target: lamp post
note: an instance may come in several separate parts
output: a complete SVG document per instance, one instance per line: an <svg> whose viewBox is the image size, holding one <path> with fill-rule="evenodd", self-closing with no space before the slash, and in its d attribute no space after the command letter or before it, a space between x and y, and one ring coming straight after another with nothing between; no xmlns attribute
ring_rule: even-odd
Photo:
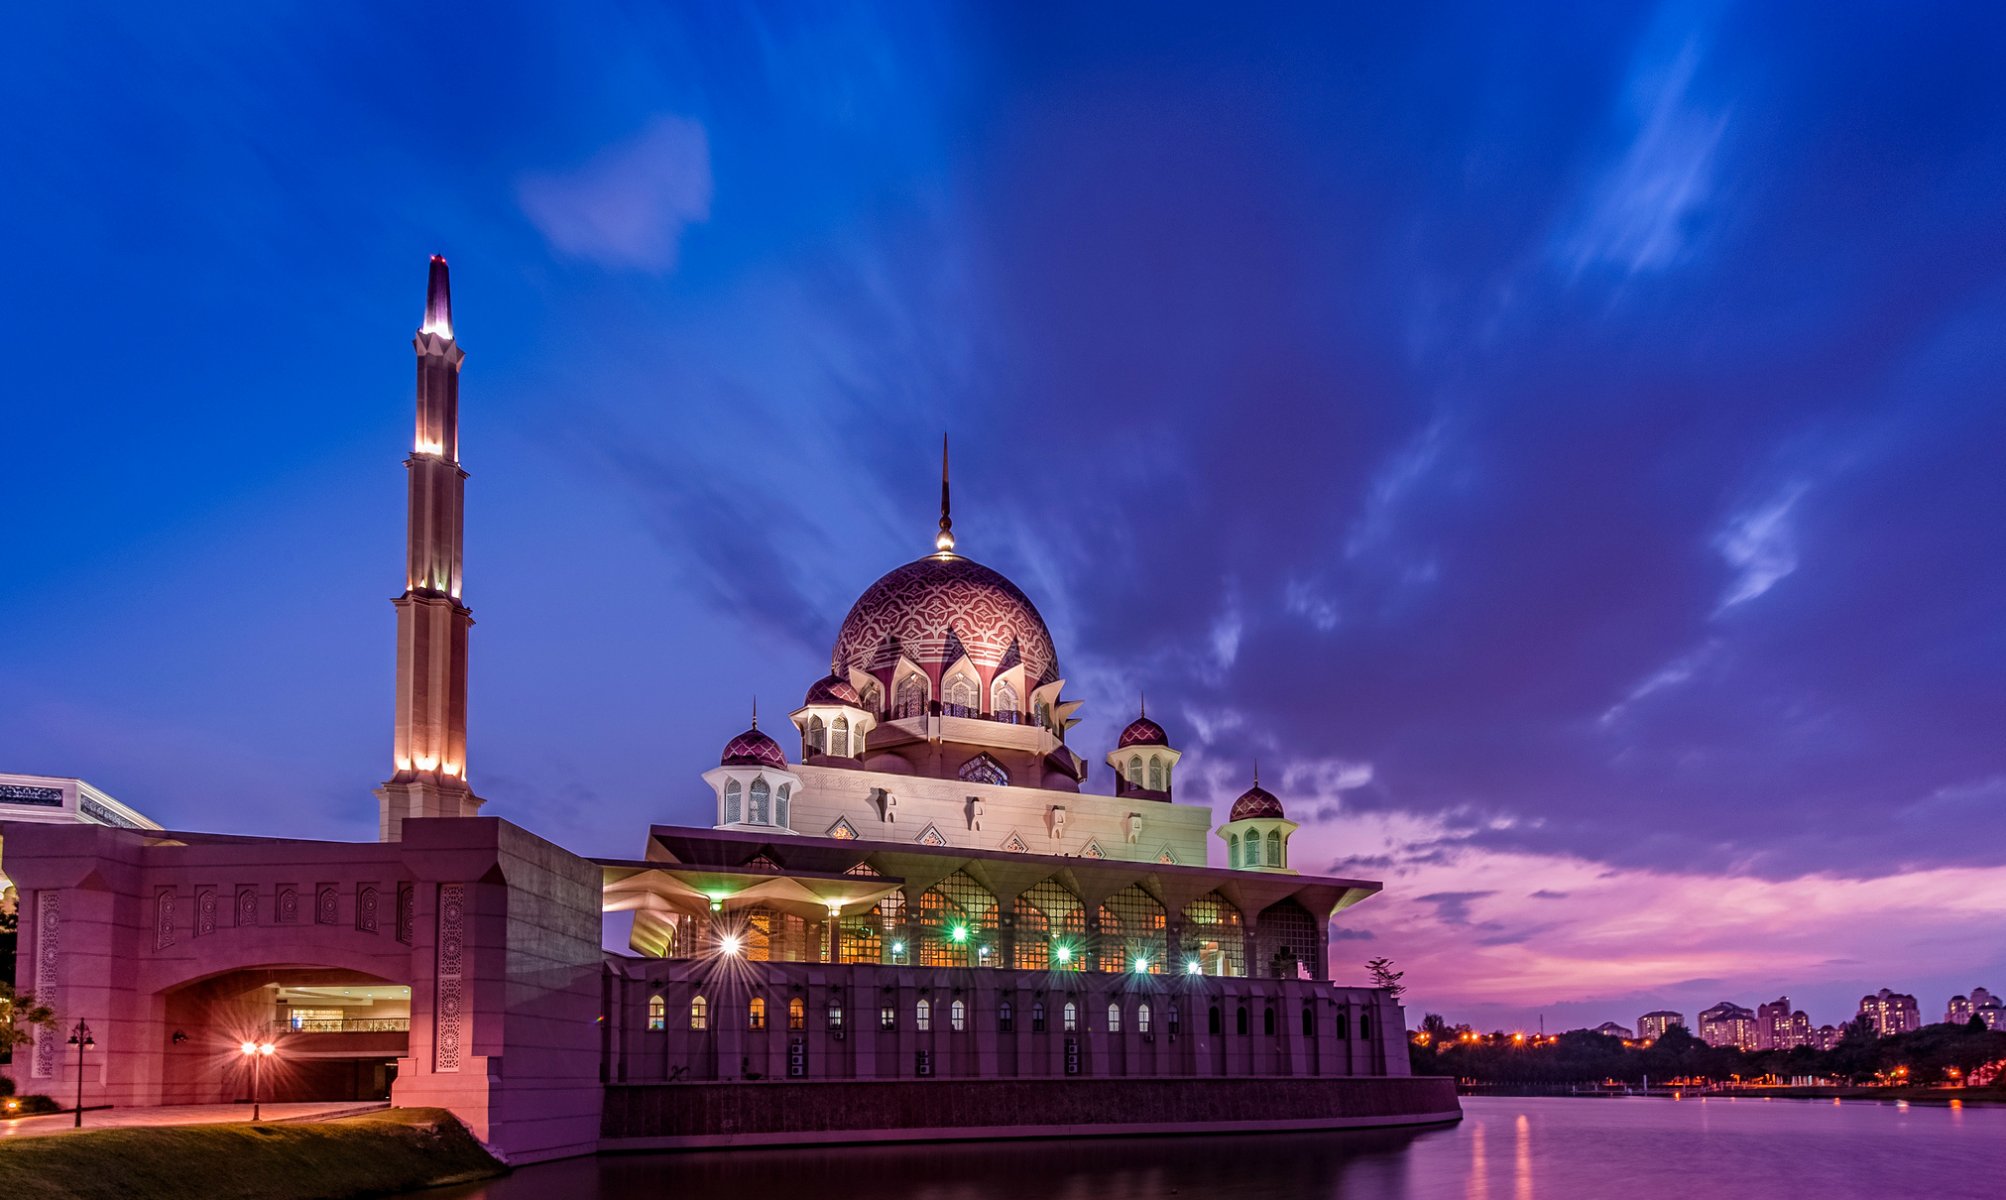
<svg viewBox="0 0 2006 1200"><path fill-rule="evenodd" d="M82 1123L85 1051L95 1045L94 1039L87 1021L80 1019L67 1040L67 1044L76 1046L78 1057L76 1102L73 1127L80 1128Z"/></svg>
<svg viewBox="0 0 2006 1200"><path fill-rule="evenodd" d="M245 1040L238 1048L247 1061L252 1077L253 1122L261 1120L261 1081L263 1062L275 1053L276 1046L267 1036L254 1040Z"/></svg>

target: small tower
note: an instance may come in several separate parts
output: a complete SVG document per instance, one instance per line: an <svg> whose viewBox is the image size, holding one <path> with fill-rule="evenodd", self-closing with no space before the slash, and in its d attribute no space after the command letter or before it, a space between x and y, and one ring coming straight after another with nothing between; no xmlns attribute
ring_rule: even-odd
<svg viewBox="0 0 2006 1200"><path fill-rule="evenodd" d="M868 732L875 726L876 719L852 684L837 673L833 672L811 686L801 706L789 716L802 738L802 762L807 763L818 757L861 760L864 754Z"/></svg>
<svg viewBox="0 0 2006 1200"><path fill-rule="evenodd" d="M474 816L484 802L471 791L467 775L467 662L471 612L462 601L464 471L458 463L457 383L464 354L454 341L447 262L437 255L431 258L425 316L413 343L417 358L416 433L408 460L407 587L393 603L397 613L397 658L392 777L378 788L380 840L399 840L404 818Z"/></svg>
<svg viewBox="0 0 2006 1200"><path fill-rule="evenodd" d="M1139 716L1121 732L1116 749L1105 757L1115 775L1115 796L1170 802L1173 797L1173 770L1182 753L1169 745L1166 731L1157 723L1146 716L1146 701L1140 705Z"/></svg>
<svg viewBox="0 0 2006 1200"><path fill-rule="evenodd" d="M802 786L799 776L790 771L782 748L773 738L758 729L755 709L751 727L733 738L724 749L719 766L702 775L715 793L718 818L714 828L791 834L791 802Z"/></svg>
<svg viewBox="0 0 2006 1200"><path fill-rule="evenodd" d="M1289 842L1299 825L1286 819L1281 801L1259 785L1257 768L1253 786L1234 802L1227 821L1214 832L1227 844L1229 868L1291 874L1297 873L1288 865L1290 858Z"/></svg>

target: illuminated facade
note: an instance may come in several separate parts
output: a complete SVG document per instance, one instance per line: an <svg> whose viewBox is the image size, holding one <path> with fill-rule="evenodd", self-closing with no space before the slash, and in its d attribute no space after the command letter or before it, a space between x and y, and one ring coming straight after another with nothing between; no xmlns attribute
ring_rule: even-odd
<svg viewBox="0 0 2006 1200"><path fill-rule="evenodd" d="M1814 1040L1814 1029L1808 1015L1803 1010L1793 1010L1789 998L1784 996L1772 1002L1759 1005L1756 1013L1755 1048L1759 1050L1788 1049L1812 1044Z"/></svg>
<svg viewBox="0 0 2006 1200"><path fill-rule="evenodd" d="M1724 1001L1701 1012L1698 1017L1699 1025L1697 1036L1709 1045L1717 1047L1730 1046L1746 1051L1753 1050L1756 1045L1757 1013L1731 1002Z"/></svg>
<svg viewBox="0 0 2006 1200"><path fill-rule="evenodd" d="M1685 1023L1684 1014L1668 1010L1659 1010L1644 1014L1638 1019L1637 1034L1640 1038L1655 1040L1663 1036L1668 1029L1675 1025L1683 1027Z"/></svg>
<svg viewBox="0 0 2006 1200"><path fill-rule="evenodd" d="M1948 1003L1944 1020L1949 1024L1966 1025L1975 1017L1989 1029L1999 1030L2006 1021L2006 1008L2002 1008L2001 1000L1986 988L1978 987L1968 996L1960 994L1952 997Z"/></svg>
<svg viewBox="0 0 2006 1200"><path fill-rule="evenodd" d="M1913 995L1892 992L1884 987L1878 993L1864 996L1860 1002L1859 1015L1867 1018L1880 1036L1885 1037L1917 1030L1923 1027L1917 1000Z"/></svg>
<svg viewBox="0 0 2006 1200"><path fill-rule="evenodd" d="M869 586L839 627L829 666L786 720L793 754L753 719L702 776L713 807L710 827L653 826L636 860L585 860L481 810L467 771L467 639L457 407L460 366L445 261L433 259L417 349L417 431L409 459L408 572L396 605L397 661L391 776L378 790L380 841L358 844L156 830L147 821L6 823L8 866L21 888L20 976L66 1020L89 1019L99 1048L80 1068L46 1033L11 1068L22 1088L123 1105L223 1102L242 1096L241 1041L274 1040L267 1099L373 1098L451 1108L480 1137L518 1162L614 1148L1399 1125L1458 1119L1453 1080L1409 1076L1403 1010L1386 991L1328 980L1329 921L1380 884L1296 873L1282 800L1254 782L1215 829L1209 807L1176 800L1181 756L1162 725L1140 713L1106 754L1113 794L1083 791L1089 764L1067 742L1076 720L1049 631L1030 600L1003 576L955 552L944 469L935 551ZM630 954L600 949L606 913L631 914Z"/></svg>

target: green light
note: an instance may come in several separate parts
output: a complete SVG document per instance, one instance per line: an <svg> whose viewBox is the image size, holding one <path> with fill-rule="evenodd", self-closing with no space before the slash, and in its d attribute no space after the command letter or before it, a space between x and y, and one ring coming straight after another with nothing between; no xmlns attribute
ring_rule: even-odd
<svg viewBox="0 0 2006 1200"><path fill-rule="evenodd" d="M1062 963L1066 963L1070 961L1072 956L1072 951L1070 947L1061 943L1057 948L1056 953L1058 961Z"/></svg>
<svg viewBox="0 0 2006 1200"><path fill-rule="evenodd" d="M1139 956L1134 961L1134 970L1138 973L1146 973L1149 966L1149 961L1147 957Z"/></svg>
<svg viewBox="0 0 2006 1200"><path fill-rule="evenodd" d="M958 924L951 928L950 935L953 941L957 943L965 943L968 938L968 930L966 926Z"/></svg>

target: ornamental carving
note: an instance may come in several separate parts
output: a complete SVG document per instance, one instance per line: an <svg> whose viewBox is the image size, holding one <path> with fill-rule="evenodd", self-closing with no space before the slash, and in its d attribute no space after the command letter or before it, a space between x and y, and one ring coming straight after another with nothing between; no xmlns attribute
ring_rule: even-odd
<svg viewBox="0 0 2006 1200"><path fill-rule="evenodd" d="M37 893L36 961L35 990L37 998L59 1012L64 1012L60 979L60 894L43 889ZM57 1027L38 1027L32 1073L35 1078L53 1078L64 1035Z"/></svg>
<svg viewBox="0 0 2006 1200"><path fill-rule="evenodd" d="M173 888L161 888L156 893L154 921L156 949L164 949L174 944L175 940L174 920L175 916L175 894Z"/></svg>
<svg viewBox="0 0 2006 1200"><path fill-rule="evenodd" d="M298 892L296 888L291 886L282 886L277 890L276 907L276 920L282 924L292 924L298 922L299 912Z"/></svg>
<svg viewBox="0 0 2006 1200"><path fill-rule="evenodd" d="M356 910L356 927L358 931L372 933L377 932L378 922L377 912L378 906L378 893L376 887L366 886L358 891Z"/></svg>
<svg viewBox="0 0 2006 1200"><path fill-rule="evenodd" d="M336 888L332 885L322 885L318 890L316 900L316 923L330 925L338 923L338 897Z"/></svg>
<svg viewBox="0 0 2006 1200"><path fill-rule="evenodd" d="M257 893L254 887L242 887L237 890L235 907L236 925L241 928L257 925Z"/></svg>
<svg viewBox="0 0 2006 1200"><path fill-rule="evenodd" d="M1004 669L1006 658L1020 659L1028 678L1038 684L1058 678L1056 657L1048 629L1030 600L1013 584L997 572L965 558L930 556L899 568L879 579L859 598L843 622L833 653L835 663L863 669L875 667L888 642L896 641L896 650L925 666L946 667L964 651L979 668Z"/></svg>
<svg viewBox="0 0 2006 1200"><path fill-rule="evenodd" d="M465 909L465 885L447 884L440 887L437 959L435 1070L443 1074L460 1070L463 1026L463 980Z"/></svg>
<svg viewBox="0 0 2006 1200"><path fill-rule="evenodd" d="M395 936L399 942L408 945L413 943L413 924L414 890L411 884L399 884L396 895Z"/></svg>
<svg viewBox="0 0 2006 1200"><path fill-rule="evenodd" d="M196 936L205 936L215 934L217 927L217 917L218 903L215 887L199 887L196 891L195 924L194 932Z"/></svg>

